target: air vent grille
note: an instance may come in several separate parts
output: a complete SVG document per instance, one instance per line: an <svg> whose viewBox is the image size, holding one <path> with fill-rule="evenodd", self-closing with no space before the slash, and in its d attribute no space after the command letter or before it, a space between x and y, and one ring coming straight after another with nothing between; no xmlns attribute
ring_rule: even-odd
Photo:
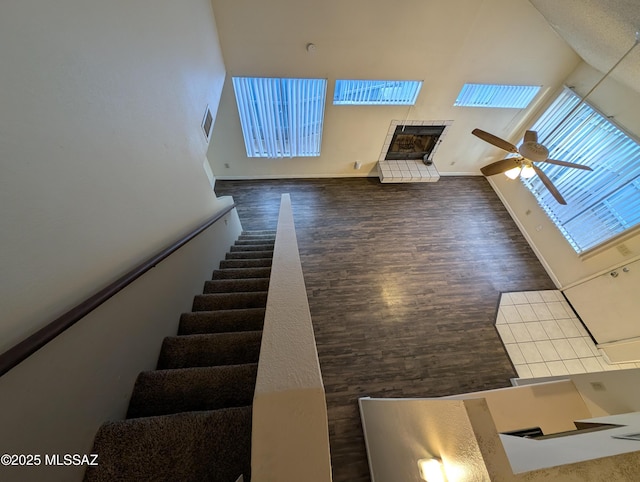
<svg viewBox="0 0 640 482"><path fill-rule="evenodd" d="M210 138L213 125L213 118L209 106L207 106L205 112L204 118L202 123L202 127L206 138L208 141Z"/></svg>

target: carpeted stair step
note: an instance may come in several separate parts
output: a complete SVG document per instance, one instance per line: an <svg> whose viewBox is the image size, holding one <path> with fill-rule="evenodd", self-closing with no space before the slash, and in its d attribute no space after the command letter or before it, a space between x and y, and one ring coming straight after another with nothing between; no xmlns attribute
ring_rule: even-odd
<svg viewBox="0 0 640 482"><path fill-rule="evenodd" d="M235 268L262 267L270 267L272 264L272 256L267 258L245 259L231 259L221 260L219 267L220 269Z"/></svg>
<svg viewBox="0 0 640 482"><path fill-rule="evenodd" d="M204 311L223 310L247 308L260 308L266 306L267 296L267 291L257 291L253 292L214 293L212 293L194 296L192 311Z"/></svg>
<svg viewBox="0 0 640 482"><path fill-rule="evenodd" d="M262 330L265 312L265 308L249 308L243 309L191 312L182 314L180 320L178 335L232 332L237 331L249 331Z"/></svg>
<svg viewBox="0 0 640 482"><path fill-rule="evenodd" d="M269 234L241 234L238 238L238 240L263 240L269 242L274 242L275 240L275 235Z"/></svg>
<svg viewBox="0 0 640 482"><path fill-rule="evenodd" d="M270 277L271 267L257 267L253 268L231 268L216 270L213 271L212 279L231 279L254 278L266 278Z"/></svg>
<svg viewBox="0 0 640 482"><path fill-rule="evenodd" d="M273 258L273 251L240 251L236 252L227 252L224 258L228 260L233 259L245 259L268 258Z"/></svg>
<svg viewBox="0 0 640 482"><path fill-rule="evenodd" d="M224 408L248 406L252 404L257 372L257 364L245 364L224 366L188 368L142 372L137 378L128 409L127 418L147 417L193 411L214 410Z"/></svg>
<svg viewBox="0 0 640 482"><path fill-rule="evenodd" d="M158 370L179 368L217 366L215 365L234 365L252 363L258 363L262 331L244 331L239 332L187 335L182 336L168 337L163 340L157 367Z"/></svg>
<svg viewBox="0 0 640 482"><path fill-rule="evenodd" d="M257 239L259 240L244 240L240 239L236 241L235 241L234 245L237 246L249 246L253 245L264 246L274 246L275 242L273 241Z"/></svg>
<svg viewBox="0 0 640 482"><path fill-rule="evenodd" d="M277 231L278 230L273 229L270 229L266 230L243 230L241 234L243 235L248 234L269 234L275 236Z"/></svg>
<svg viewBox="0 0 640 482"><path fill-rule="evenodd" d="M250 474L251 427L251 406L201 412L190 412L165 416L138 418L106 423L98 431L92 452L99 454L98 467L88 467L85 475L85 482L142 481L187 481L234 482L242 473L247 481Z"/></svg>
<svg viewBox="0 0 640 482"><path fill-rule="evenodd" d="M256 235L246 234L241 234L236 240L243 241L263 241L266 243L275 243L276 233L273 234L260 234Z"/></svg>
<svg viewBox="0 0 640 482"><path fill-rule="evenodd" d="M230 247L230 253L249 251L273 251L275 245L271 244L261 244L257 245L234 245Z"/></svg>
<svg viewBox="0 0 640 482"><path fill-rule="evenodd" d="M242 240L261 239L275 240L276 236L275 232L271 234L269 233L243 233L239 235L238 239Z"/></svg>
<svg viewBox="0 0 640 482"><path fill-rule="evenodd" d="M210 280L205 282L203 295L194 296L193 311L181 315L178 336L164 338L156 370L141 373L137 378L130 402L126 421L104 423L96 436L92 453L100 453L99 466L87 468L85 481L192 481L235 482L242 473L246 482L250 479L251 407L255 386L276 230L243 232Z"/></svg>
<svg viewBox="0 0 640 482"><path fill-rule="evenodd" d="M267 291L269 284L269 278L243 278L239 279L231 279L211 280L205 282L203 292L204 294L213 293L247 292L256 291Z"/></svg>

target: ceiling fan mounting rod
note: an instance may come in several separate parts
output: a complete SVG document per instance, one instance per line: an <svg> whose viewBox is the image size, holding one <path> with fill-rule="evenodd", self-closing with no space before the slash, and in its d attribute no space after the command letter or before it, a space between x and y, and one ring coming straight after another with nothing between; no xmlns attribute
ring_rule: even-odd
<svg viewBox="0 0 640 482"><path fill-rule="evenodd" d="M625 53L604 75L581 99L579 103L559 122L545 138L545 142L549 139L564 122L569 119L586 100L590 95L610 74L628 55L640 42L640 30L635 32L635 39L634 43Z"/></svg>

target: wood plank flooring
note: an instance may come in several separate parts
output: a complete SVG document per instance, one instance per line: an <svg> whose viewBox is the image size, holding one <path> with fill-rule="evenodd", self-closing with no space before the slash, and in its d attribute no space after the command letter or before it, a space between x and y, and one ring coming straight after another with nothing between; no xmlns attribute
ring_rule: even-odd
<svg viewBox="0 0 640 482"><path fill-rule="evenodd" d="M216 194L234 196L244 229L275 229L281 193L290 193L301 258L327 398L334 482L370 481L357 401L358 397L434 397L509 386L509 378L516 376L494 325L500 291L555 289L554 285L488 183L483 177L448 177L429 184L381 184L377 178L301 180L217 181Z"/></svg>

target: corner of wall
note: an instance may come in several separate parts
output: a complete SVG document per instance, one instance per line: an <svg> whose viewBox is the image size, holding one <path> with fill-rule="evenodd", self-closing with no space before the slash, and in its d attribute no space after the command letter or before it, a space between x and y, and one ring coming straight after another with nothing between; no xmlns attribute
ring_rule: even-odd
<svg viewBox="0 0 640 482"><path fill-rule="evenodd" d="M528 231L520 220L512 206L503 193L497 186L493 179L489 177L487 178L489 183L505 207L505 208L525 238L554 284L559 290L562 286L562 283L556 275L550 264L547 260L530 235Z"/></svg>

